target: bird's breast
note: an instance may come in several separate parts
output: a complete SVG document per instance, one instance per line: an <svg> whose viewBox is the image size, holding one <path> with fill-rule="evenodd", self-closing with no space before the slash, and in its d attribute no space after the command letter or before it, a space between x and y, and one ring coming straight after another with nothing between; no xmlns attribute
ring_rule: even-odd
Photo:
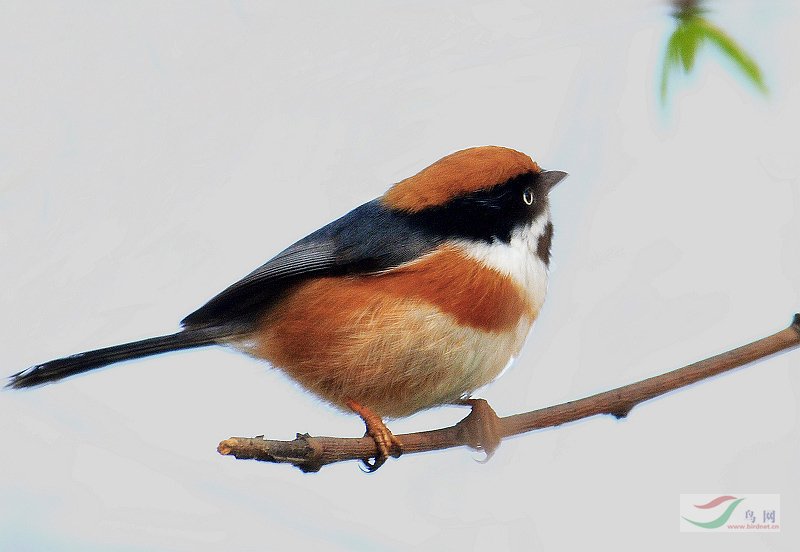
<svg viewBox="0 0 800 552"><path fill-rule="evenodd" d="M510 279L522 290L532 308L537 314L543 305L547 290L549 257L549 243L552 233L549 210L528 225L515 230L508 242L498 240L490 243L477 241L462 241L458 243L460 250L471 259L479 261L483 265ZM545 255L542 252L542 241L546 237L547 243Z"/></svg>
<svg viewBox="0 0 800 552"><path fill-rule="evenodd" d="M238 345L253 355L264 358L331 403L341 406L351 398L386 416L399 416L451 401L493 380L519 351L543 301L543 291L528 289L532 276L525 267L513 267L517 252L483 251L476 252L460 244L450 244L406 265L381 273L361 276L316 278L299 285L265 314L257 330Z"/></svg>

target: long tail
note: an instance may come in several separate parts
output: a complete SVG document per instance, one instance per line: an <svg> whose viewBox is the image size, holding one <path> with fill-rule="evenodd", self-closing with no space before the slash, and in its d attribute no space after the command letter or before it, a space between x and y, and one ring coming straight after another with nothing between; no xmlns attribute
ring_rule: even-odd
<svg viewBox="0 0 800 552"><path fill-rule="evenodd" d="M31 367L10 377L7 387L14 388L26 388L60 380L67 377L122 361L178 350L212 345L219 336L207 330L189 329L170 335L156 337L76 354Z"/></svg>

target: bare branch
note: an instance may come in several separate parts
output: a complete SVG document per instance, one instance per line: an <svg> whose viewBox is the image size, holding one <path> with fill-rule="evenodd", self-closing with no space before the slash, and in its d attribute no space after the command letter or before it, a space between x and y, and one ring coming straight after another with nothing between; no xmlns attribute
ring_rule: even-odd
<svg viewBox="0 0 800 552"><path fill-rule="evenodd" d="M618 418L626 417L634 406L663 394L720 374L754 361L800 345L800 314L796 314L790 326L774 334L740 347L667 373L581 399L533 411L501 418L483 401L465 418L453 426L430 431L399 435L405 454L437 450L466 445L481 450L486 438L481 428L485 428L488 416L502 438L548 427L556 426L600 414L611 414ZM367 460L377 453L374 440L368 437L357 438L313 437L307 434L297 434L297 438L291 441L281 441L257 438L233 437L221 442L218 447L219 454L234 456L239 459L253 459L276 463L291 463L305 472L318 471L323 465L346 460ZM492 448L487 442L486 450Z"/></svg>

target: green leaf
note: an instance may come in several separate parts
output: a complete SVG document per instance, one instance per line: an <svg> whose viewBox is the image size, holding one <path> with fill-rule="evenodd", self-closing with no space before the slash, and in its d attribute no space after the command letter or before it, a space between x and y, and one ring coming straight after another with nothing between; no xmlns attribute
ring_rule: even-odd
<svg viewBox="0 0 800 552"><path fill-rule="evenodd" d="M757 88L763 92L767 92L767 88L764 82L763 76L756 62L730 37L723 31L709 22L703 19L698 19L698 23L702 28L704 33L708 40L717 45L727 57L736 64L745 75Z"/></svg>
<svg viewBox="0 0 800 552"><path fill-rule="evenodd" d="M662 68L661 83L661 95L662 103L665 102L668 88L668 82L669 74L673 67L678 67L680 55L679 37L677 36L679 32L679 28L676 28L668 41Z"/></svg>
<svg viewBox="0 0 800 552"><path fill-rule="evenodd" d="M718 47L745 75L760 91L767 92L767 88L760 70L755 61L731 38L723 31L706 20L702 15L704 11L697 9L690 9L673 14L678 23L668 41L662 67L660 91L662 104L666 101L670 74L681 66L687 75L694 68L698 50L704 42L710 42Z"/></svg>
<svg viewBox="0 0 800 552"><path fill-rule="evenodd" d="M661 83L661 94L662 102L666 100L669 76L673 69L683 67L684 72L688 73L693 68L697 52L704 36L703 28L697 25L695 16L678 18L678 24L669 39L662 68Z"/></svg>
<svg viewBox="0 0 800 552"><path fill-rule="evenodd" d="M697 51L704 35L701 27L695 23L696 18L682 20L675 32L679 31L679 43L681 59L685 73L689 73L694 65Z"/></svg>

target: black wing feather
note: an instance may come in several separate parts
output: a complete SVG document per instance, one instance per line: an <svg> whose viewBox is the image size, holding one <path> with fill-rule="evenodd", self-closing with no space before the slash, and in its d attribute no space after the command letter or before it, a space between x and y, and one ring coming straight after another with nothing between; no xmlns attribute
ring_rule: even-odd
<svg viewBox="0 0 800 552"><path fill-rule="evenodd" d="M355 209L346 215L311 234L280 253L266 263L220 293L182 321L182 325L188 328L207 327L247 327L252 325L262 313L293 286L310 278L338 275L366 274L395 267L414 259L435 247L443 239L411 223L411 216L386 209L377 199Z"/></svg>

